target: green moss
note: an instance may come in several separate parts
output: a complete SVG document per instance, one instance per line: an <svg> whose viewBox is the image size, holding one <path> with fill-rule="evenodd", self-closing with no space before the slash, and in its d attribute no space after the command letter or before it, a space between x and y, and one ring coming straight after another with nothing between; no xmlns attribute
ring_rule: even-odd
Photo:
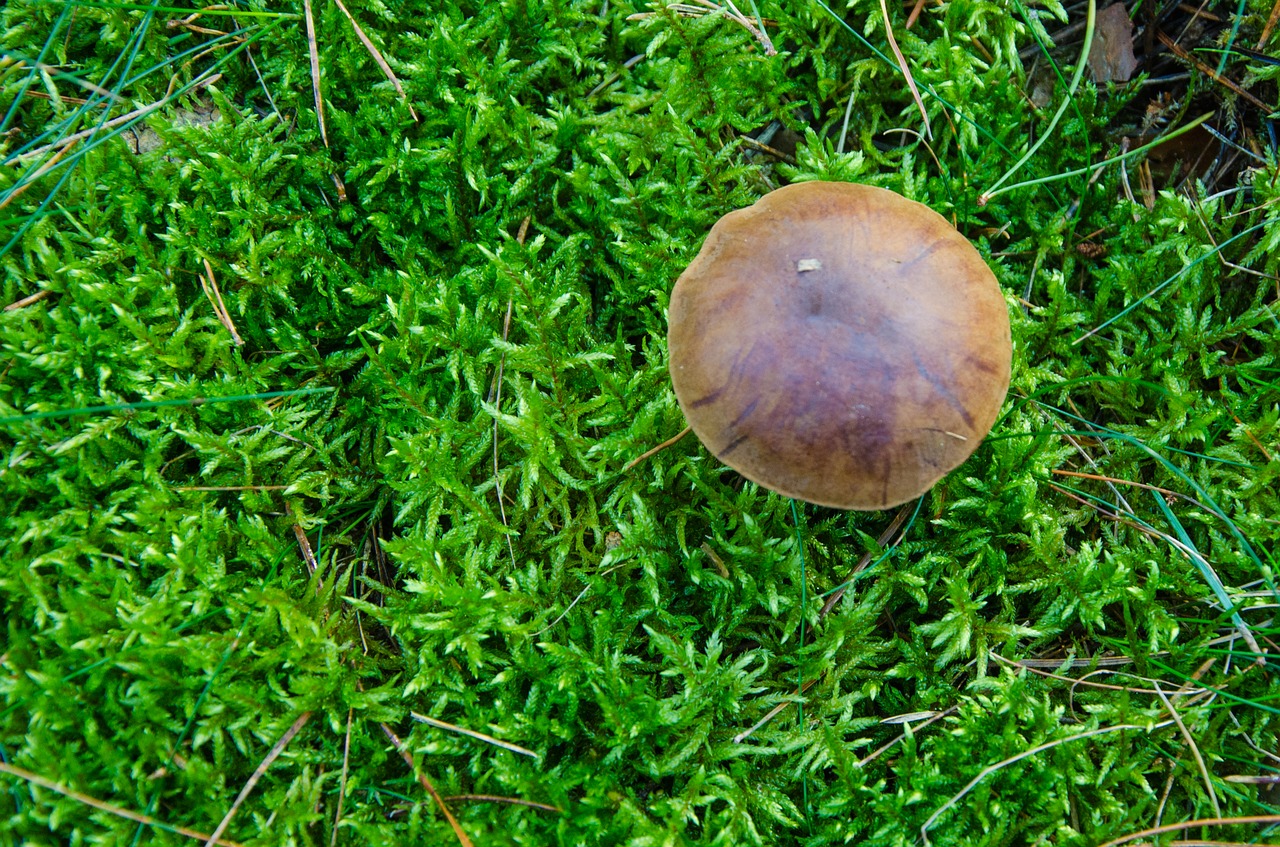
<svg viewBox="0 0 1280 847"><path fill-rule="evenodd" d="M208 14L183 27L176 11L13 1L3 9L5 54L61 67L65 77L0 64L4 168L0 169L2 301L44 297L0 314L0 522L0 761L171 825L212 832L265 755L304 712L313 716L240 807L225 837L254 844L328 844L341 805L337 843L451 843L452 830L379 726L391 726L442 795L493 795L557 807L452 800L461 827L483 844L917 844L967 844L1096 844L1154 824L1216 815L1199 769L1154 689L1158 678L1204 757L1222 815L1275 813L1266 796L1226 776L1270 771L1259 750L1275 749L1275 686L1216 599L1228 595L1261 647L1269 649L1271 573L1280 527L1280 382L1274 165L1242 175L1243 192L1164 191L1150 209L1121 200L1118 170L1009 192L977 205L1047 119L1029 105L1018 51L1062 9L962 0L930 8L897 38L926 97L934 138L921 141L919 114L888 53L879 13L850 10L847 29L819 6L761 4L778 56L728 18L624 4L510 3L352 7L404 85L402 101L335 4L315 4L329 146L322 143L311 93L305 29L296 14ZM1011 398L989 441L924 499L901 543L886 551L875 541L893 516L803 508L799 538L788 502L741 480L688 438L627 470L627 463L685 426L667 381L664 312L670 287L716 219L786 180L853 179L890 187L946 213L985 252L1009 297L1016 353ZM126 821L12 775L0 775L0 843L187 843L179 834ZM1088 83L1020 180L1063 174L1114 154L1133 88L1103 93ZM165 96L176 96L146 120L164 146L144 155L120 125L83 140L25 189L42 157L14 158ZM778 163L740 138L775 121L800 140L792 163ZM411 720L413 711L526 748L535 758ZM828 617L818 611L866 553L874 560ZM243 346L236 346L205 291L207 262ZM1099 655L1133 659L1088 679L1116 687L1073 686ZM1033 657L1062 658L1049 677L1008 663ZM1257 34L1270 8L1254 2L1241 30ZM217 108L208 126L184 125L183 113ZM1173 693L1184 683L1221 689L1215 698ZM1248 840L1258 829L1226 826L1213 837Z"/></svg>

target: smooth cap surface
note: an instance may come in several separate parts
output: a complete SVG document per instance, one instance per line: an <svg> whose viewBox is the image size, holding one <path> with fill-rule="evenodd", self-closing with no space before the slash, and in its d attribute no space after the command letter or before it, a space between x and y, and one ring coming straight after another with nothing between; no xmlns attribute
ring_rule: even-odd
<svg viewBox="0 0 1280 847"><path fill-rule="evenodd" d="M669 310L669 356L674 390L693 431L715 456L747 478L787 496L843 509L881 510L916 498L971 455L993 424L1010 384L1011 342L1007 308L998 284L974 247L937 212L885 189L847 183L807 182L782 188L716 222L701 250L673 288Z"/></svg>

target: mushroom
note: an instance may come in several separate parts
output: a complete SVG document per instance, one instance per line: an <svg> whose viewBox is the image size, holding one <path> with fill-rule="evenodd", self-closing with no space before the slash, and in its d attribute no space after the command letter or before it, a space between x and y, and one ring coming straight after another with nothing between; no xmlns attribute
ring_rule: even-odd
<svg viewBox="0 0 1280 847"><path fill-rule="evenodd" d="M970 456L994 423L1007 391L1012 364L1008 310L996 279L973 246L934 210L884 189L845 183L805 182L772 191L750 207L731 212L714 225L701 251L674 285L669 306L669 353L673 389L691 427L712 454L747 478L784 495L841 509L879 510L919 497Z"/></svg>

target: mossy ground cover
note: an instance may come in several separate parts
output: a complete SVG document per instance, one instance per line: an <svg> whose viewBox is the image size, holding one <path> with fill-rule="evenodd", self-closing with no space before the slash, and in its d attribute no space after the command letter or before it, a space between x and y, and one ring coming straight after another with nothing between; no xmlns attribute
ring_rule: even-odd
<svg viewBox="0 0 1280 847"><path fill-rule="evenodd" d="M929 138L874 4L749 3L714 14L625 2L397 4L239 4L210 8L12 0L3 8L0 374L0 844L180 844L195 832L245 844L1099 844L1155 826L1280 812L1266 781L1278 773L1274 569L1280 534L1280 176L1270 121L1237 91L1276 103L1275 64L1266 51L1270 4L1252 0L1199 17L1172 5L1134 7L1146 74L1127 84L1072 83L1085 7L968 0L885 9L930 119ZM784 183L817 177L890 187L943 213L985 253L1008 296L1015 348L1012 392L996 428L972 459L899 517L800 507L740 479L689 437L628 467L685 426L667 379L664 311L671 286L717 217ZM1265 824L1214 824L1158 837L1268 842ZM1094 168L1209 113L1170 146ZM1053 123L1047 142L995 193L990 190ZM1181 39L1199 65L1162 48L1156 31ZM324 103L322 126L313 95L312 39Z"/></svg>

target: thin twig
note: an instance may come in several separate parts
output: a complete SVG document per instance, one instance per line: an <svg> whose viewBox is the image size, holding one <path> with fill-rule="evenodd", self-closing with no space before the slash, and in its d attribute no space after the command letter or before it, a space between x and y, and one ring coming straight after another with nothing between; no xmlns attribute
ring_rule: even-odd
<svg viewBox="0 0 1280 847"><path fill-rule="evenodd" d="M1155 33L1158 40L1180 59L1191 64L1201 73L1245 99L1265 114L1269 114L1274 110L1258 98L1242 88L1238 84L1227 78L1222 76L1212 68L1201 61L1179 45L1164 32L1158 29Z"/></svg>
<svg viewBox="0 0 1280 847"><path fill-rule="evenodd" d="M626 472L650 457L675 444L685 437L692 431L691 426L687 426L676 435L644 453L629 462L623 467L622 471Z"/></svg>
<svg viewBox="0 0 1280 847"><path fill-rule="evenodd" d="M351 24L357 36L378 65L386 77L390 81L402 100L407 106L412 119L417 123L419 119L400 82L379 50L367 36L351 14L341 0L333 0Z"/></svg>
<svg viewBox="0 0 1280 847"><path fill-rule="evenodd" d="M233 802L231 807L213 833L206 842L205 847L213 847L220 842L220 838L244 801L252 792L257 783L300 730L303 728L313 713L309 711L302 713L262 760Z"/></svg>

